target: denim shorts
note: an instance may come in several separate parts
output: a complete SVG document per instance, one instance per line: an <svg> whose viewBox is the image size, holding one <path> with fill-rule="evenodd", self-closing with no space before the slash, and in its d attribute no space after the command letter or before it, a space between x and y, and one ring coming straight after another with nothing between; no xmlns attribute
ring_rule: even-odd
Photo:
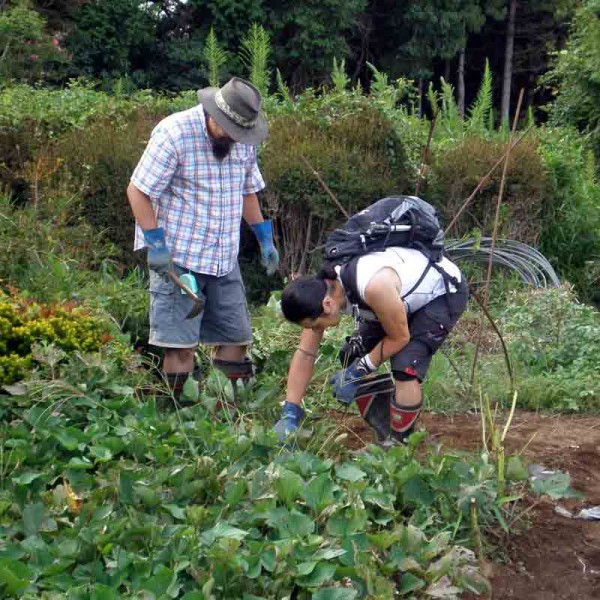
<svg viewBox="0 0 600 600"><path fill-rule="evenodd" d="M149 343L156 346L170 348L192 348L200 343L208 345L249 345L252 341L252 331L250 317L247 306L244 286L238 264L230 273L220 277L195 273L174 265L174 269L178 274L189 273L195 277L198 289L197 296L204 301L204 309L197 317L190 319L185 318L194 305L192 299L181 291L166 275L162 275L150 270L150 330Z"/></svg>

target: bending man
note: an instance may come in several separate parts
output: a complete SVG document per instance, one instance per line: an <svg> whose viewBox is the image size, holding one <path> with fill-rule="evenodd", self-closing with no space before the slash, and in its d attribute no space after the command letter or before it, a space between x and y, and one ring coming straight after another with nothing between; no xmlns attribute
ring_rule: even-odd
<svg viewBox="0 0 600 600"><path fill-rule="evenodd" d="M282 441L298 428L304 415L301 403L312 375L314 363L325 328L337 326L342 312L357 313L357 329L341 350L340 357L343 367L332 379L333 393L340 402L349 404L356 400L362 415L374 429L381 444L386 445L404 442L413 430L422 406L421 386L433 356L444 341L466 307L468 298L467 282L456 265L445 257L433 265L420 250L399 247L394 247L359 257L342 274L341 268L326 265L318 276L305 276L291 282L283 292L281 304L284 317L303 326L300 342L290 366L287 384L287 399L275 428ZM364 393L371 375L389 358L394 381L383 410L371 402L373 395Z"/></svg>

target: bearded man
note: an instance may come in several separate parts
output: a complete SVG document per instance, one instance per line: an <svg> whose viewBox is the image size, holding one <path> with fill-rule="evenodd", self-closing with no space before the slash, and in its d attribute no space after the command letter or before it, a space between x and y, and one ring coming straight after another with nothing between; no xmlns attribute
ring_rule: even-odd
<svg viewBox="0 0 600 600"><path fill-rule="evenodd" d="M163 372L176 398L180 395L187 377L194 371L195 348L200 343L216 347L214 365L224 371L234 384L240 378L247 380L252 374L252 364L246 356L246 349L252 340L252 330L238 260L241 218L250 225L261 247L262 263L269 274L274 274L280 258L274 246L271 222L263 218L257 195L265 186L257 164L256 148L268 135L268 126L261 108L261 94L250 82L234 77L221 88L210 87L198 91L198 104L190 109L172 114L157 124L131 179L126 193L136 221L135 250L146 247L150 279L150 344L164 348ZM188 287L205 303L202 312L192 319L186 319L194 300L175 285L169 271L186 280Z"/></svg>

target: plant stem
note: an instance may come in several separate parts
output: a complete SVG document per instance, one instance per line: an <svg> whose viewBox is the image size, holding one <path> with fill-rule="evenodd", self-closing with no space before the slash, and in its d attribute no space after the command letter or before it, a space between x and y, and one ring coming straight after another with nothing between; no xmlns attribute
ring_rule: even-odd
<svg viewBox="0 0 600 600"><path fill-rule="evenodd" d="M317 171L311 164L305 156L301 154L300 157L301 159L311 171L332 199L338 208L347 219L349 218L349 214L340 203L335 195L328 186Z"/></svg>
<svg viewBox="0 0 600 600"><path fill-rule="evenodd" d="M483 550L480 528L479 529L477 514L477 501L475 497L472 497L470 501L470 507L471 525L473 533L475 539L476 553L481 567L484 561Z"/></svg>

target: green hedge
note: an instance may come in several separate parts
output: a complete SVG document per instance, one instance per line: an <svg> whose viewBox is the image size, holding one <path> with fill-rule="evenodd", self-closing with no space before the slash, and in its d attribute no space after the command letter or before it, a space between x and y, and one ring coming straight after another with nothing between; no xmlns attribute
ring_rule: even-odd
<svg viewBox="0 0 600 600"><path fill-rule="evenodd" d="M266 213L275 218L277 241L283 258L281 274L306 271L318 265L320 253L315 251L328 231L344 217L303 159L308 159L348 213L364 207L374 200L393 193L414 193L416 174L428 125L392 102L384 102L381 95L367 96L359 90L308 90L295 98L268 97L266 104L272 133L260 150L260 166L268 186L261 200ZM133 220L124 192L152 128L167 113L194 105L193 93L170 98L143 91L131 97L109 96L78 83L60 92L17 86L0 90L0 184L12 191L12 200L44 207L50 218L57 218L66 228L84 218L105 240L110 240L118 249L118 259L127 268L141 263L142 257L132 252ZM536 130L515 149L508 170L499 234L540 245L563 277L574 283L583 298L594 299L598 288L599 229L599 186L594 178L594 167L579 144L577 136L564 129ZM492 131L438 129L423 195L441 209L446 224L481 178L504 152L508 136ZM465 235L475 228L490 235L502 170L498 168L451 235ZM266 280L257 268L257 247L250 233L243 231L242 261L251 295L261 301L279 280ZM68 208L63 201L51 216L57 198L69 198Z"/></svg>

